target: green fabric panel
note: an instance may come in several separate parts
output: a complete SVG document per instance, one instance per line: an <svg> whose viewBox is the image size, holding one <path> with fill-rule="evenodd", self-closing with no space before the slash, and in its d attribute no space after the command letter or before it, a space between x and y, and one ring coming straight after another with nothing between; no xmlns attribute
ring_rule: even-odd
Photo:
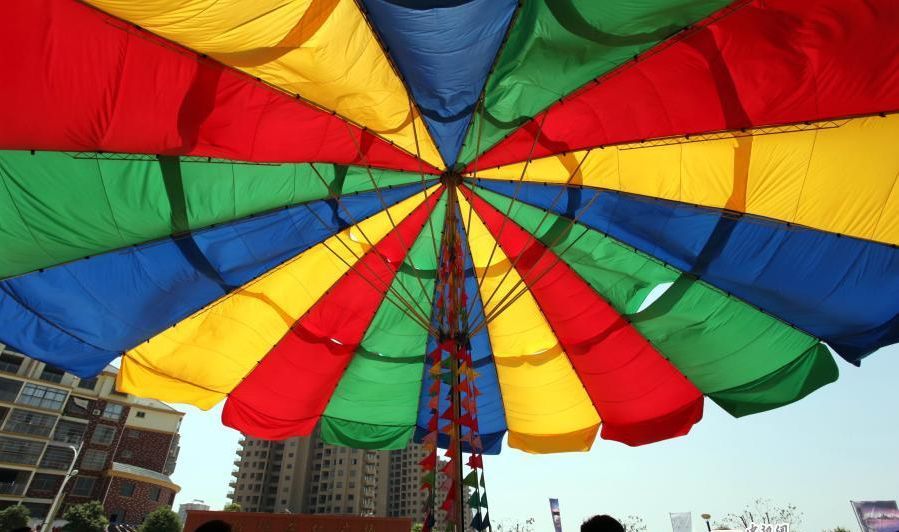
<svg viewBox="0 0 899 532"><path fill-rule="evenodd" d="M375 425L327 417L322 417L320 425L320 434L323 441L333 444L359 449L394 450L405 449L413 435L415 426L393 426Z"/></svg>
<svg viewBox="0 0 899 532"><path fill-rule="evenodd" d="M593 0L530 0L523 4L485 87L483 112L479 112L472 121L458 160L464 164L474 159L480 128L480 151L484 151L532 117L591 80L608 72L682 29L729 4L731 0L622 0L613 2Z"/></svg>
<svg viewBox="0 0 899 532"><path fill-rule="evenodd" d="M686 275L579 223L572 228L569 220L549 212L538 237L555 252L616 309L635 309L643 299L650 283L675 282L667 291L647 308L636 314L626 313L632 324L701 391L736 415L763 411L793 402L836 378L836 365L826 348L814 338L703 282ZM545 211L516 201L509 215L515 223L534 233ZM476 187L475 192L504 213L511 199ZM603 260L603 264L591 264L590 260Z"/></svg>
<svg viewBox="0 0 899 532"><path fill-rule="evenodd" d="M255 165L221 161L203 162L166 157L118 160L101 157L81 157L59 152L0 151L0 250L0 279L182 232L232 220L271 209L328 197L328 187L338 194L349 194L373 189L372 176L380 188L420 182L421 175L413 173L372 170L371 178L365 168L318 164L316 168L327 183L327 188L308 164Z"/></svg>
<svg viewBox="0 0 899 532"><path fill-rule="evenodd" d="M840 373L828 348L822 344L817 344L791 363L772 374L742 386L709 395L713 400L731 414L738 417L768 410L799 400L823 385L836 381Z"/></svg>
<svg viewBox="0 0 899 532"><path fill-rule="evenodd" d="M428 333L421 325L413 321L393 303L385 299L381 304L359 347L338 384L322 417L323 438L326 442L377 449L404 448L412 434L416 421ZM391 285L394 292L404 295L420 308L426 316L430 316L436 280L437 258L431 230L425 224ZM445 196L437 205L429 219L438 240L435 247L439 251L441 230L446 208ZM405 440L397 440L400 431L407 436ZM412 269L411 262L419 272Z"/></svg>

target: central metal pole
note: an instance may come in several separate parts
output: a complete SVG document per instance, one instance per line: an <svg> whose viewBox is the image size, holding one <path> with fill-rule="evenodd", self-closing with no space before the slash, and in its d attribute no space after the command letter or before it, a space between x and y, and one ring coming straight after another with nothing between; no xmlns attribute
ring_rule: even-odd
<svg viewBox="0 0 899 532"><path fill-rule="evenodd" d="M463 303L461 290L464 290L464 261L457 254L460 242L457 217L458 189L461 179L456 175L445 175L443 181L447 188L448 198L445 232L449 265L447 311L449 329L448 333L452 341L452 350L450 363L452 384L451 390L453 414L452 435L456 464L454 470L457 502L453 517L456 532L464 532L466 524L464 505L463 467L462 446L462 428L459 422L461 415L461 396L460 385L462 376L461 371L460 345L464 342L461 323Z"/></svg>

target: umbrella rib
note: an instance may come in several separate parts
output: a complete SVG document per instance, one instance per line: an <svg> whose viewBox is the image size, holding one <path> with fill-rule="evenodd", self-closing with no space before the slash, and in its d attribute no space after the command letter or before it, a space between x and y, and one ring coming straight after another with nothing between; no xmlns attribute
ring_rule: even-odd
<svg viewBox="0 0 899 532"><path fill-rule="evenodd" d="M392 303L418 324L423 326L426 330L430 330L430 325L422 319L422 317L415 312L410 304L396 293L392 291L392 286L380 279L370 266L361 261L361 257L340 237L340 233L338 231L334 236L353 256L356 260L356 264L351 264L347 260L328 245L327 241L323 241L321 244L369 285L386 299ZM378 288L367 276L362 274L356 266L360 260L372 274L386 289ZM398 304L387 296L391 294L401 303L405 304L414 315L411 315ZM326 222L313 210L310 207L309 210L321 223L326 225ZM376 247L372 246L372 251L376 251ZM385 259L385 264L389 265Z"/></svg>
<svg viewBox="0 0 899 532"><path fill-rule="evenodd" d="M379 187L371 171L370 166L365 166L368 176L385 213L394 231L397 226L384 200ZM428 291L424 286L421 276L422 271L415 265L414 261L410 256L408 259L409 266L417 273L412 276L416 279L423 294L427 297ZM348 133L356 148L360 159L364 158L363 152L356 138L352 135L352 131L349 129L350 125L346 124ZM399 232L395 233L404 249L410 249L410 246L407 245L403 236ZM414 298L410 293L410 297ZM424 310L420 313L424 314Z"/></svg>
<svg viewBox="0 0 899 532"><path fill-rule="evenodd" d="M413 122L412 126L416 152L419 166L419 172L421 180L422 192L426 201L427 197L425 184L425 180L421 156L420 155L420 146L418 134L414 122ZM435 256L435 260L439 260L439 254L437 249L436 238L433 226L429 217L427 224L430 230L432 247ZM410 114L413 110L413 104L410 96Z"/></svg>
<svg viewBox="0 0 899 532"><path fill-rule="evenodd" d="M476 150L479 154L481 144L483 119L478 120L478 128L476 138ZM467 216L466 214L465 226L467 227L471 224L472 208L471 204L469 201ZM478 101L478 109L476 109L475 115L476 117L478 112L483 112L484 97L483 93ZM471 316L475 307L475 298L473 297L466 312L466 316ZM474 161L474 168L473 175L476 179L478 170L480 156L477 156ZM479 292L476 297L480 298ZM469 318L469 324L472 322Z"/></svg>
<svg viewBox="0 0 899 532"><path fill-rule="evenodd" d="M350 221L356 228L365 240L365 242L389 269L391 263L378 249L362 228L360 223L340 200L340 196L335 193L313 163L309 165L314 173L325 186L328 191L329 196L345 214ZM424 316L424 312L419 308L417 304L414 305L408 301L390 286L387 288L394 296L415 309L417 315L420 319ZM400 284L407 295L414 300L415 296L401 283ZM318 220L325 225L329 225L325 221L310 209ZM341 240L345 247L355 256L355 254L346 243ZM334 234L340 240L339 233ZM390 215L389 210L385 209L385 212ZM425 201L427 201L427 193L425 193ZM393 226L394 232L397 226ZM430 216L427 222L430 223ZM371 270L371 266L367 269Z"/></svg>
<svg viewBox="0 0 899 532"><path fill-rule="evenodd" d="M497 249L499 239L505 227L513 205L517 201L517 197L519 193L534 151L538 143L544 123L548 114L544 114L540 122L527 158L523 166L512 196L512 200L507 208L487 261L486 261L483 272L477 284L477 291L480 293L491 263Z"/></svg>
<svg viewBox="0 0 899 532"><path fill-rule="evenodd" d="M539 273L533 281L529 282L525 280L524 276L521 276L517 282L497 305L494 311L484 317L484 321L476 326L473 333L481 330L485 327L502 312L504 311L517 301L520 297L529 291L531 286L538 282L558 264L562 260L562 256L578 242L589 231L583 231L580 235L573 240L563 251L556 255L556 258L543 272ZM602 195L597 193L574 218L568 219L568 228L560 232L554 239L551 244L545 245L538 259L559 242L563 236L567 233L590 208L595 201ZM526 285L523 289L513 296L511 295L517 287L522 284ZM499 237L498 234L496 240L498 243Z"/></svg>
<svg viewBox="0 0 899 532"><path fill-rule="evenodd" d="M580 160L567 179L564 184L560 187L549 208L545 210L542 217L535 230L530 231L532 240L537 241L536 234L540 231L543 225L548 218L550 212L562 196L565 190L565 188L578 173L582 165L590 153L589 149ZM490 303L496 295L510 273L511 273L524 255L523 253L517 256L506 271L502 278L482 305L481 311L486 316L487 309ZM539 262L546 250L544 249L537 259ZM473 317L472 323L482 316L478 315Z"/></svg>

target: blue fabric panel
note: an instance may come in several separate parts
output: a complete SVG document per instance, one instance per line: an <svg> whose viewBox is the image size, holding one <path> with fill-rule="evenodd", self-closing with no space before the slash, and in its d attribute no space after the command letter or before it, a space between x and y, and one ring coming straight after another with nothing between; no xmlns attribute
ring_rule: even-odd
<svg viewBox="0 0 899 532"><path fill-rule="evenodd" d="M486 78L517 6L517 0L363 0L369 19L388 49L389 54L405 79L428 125L430 132L448 168L454 165Z"/></svg>
<svg viewBox="0 0 899 532"><path fill-rule="evenodd" d="M479 374L475 382L481 394L477 399L478 426L482 442L484 454L499 454L502 446L502 439L507 429L499 384L488 333L485 327L471 339L471 349L473 366ZM478 282L473 267L473 262L464 237L464 230L460 219L459 234L463 236L463 251L465 255L465 291L469 302L474 302L473 316L482 316L481 302L477 286ZM430 364L426 358L417 424L414 438L416 442L421 442L428 432L426 428L431 417L431 412L428 406L429 398L429 389L433 382L433 378L429 372ZM450 406L450 388L443 382L439 393L440 401L439 408L442 413ZM444 434L438 434L438 445L443 448L448 448L449 438ZM437 340L431 336L427 342L427 355L437 348ZM432 322L436 329L442 327L435 317ZM440 420L441 428L450 422L447 420ZM463 443L463 451L470 452L469 446Z"/></svg>
<svg viewBox="0 0 899 532"><path fill-rule="evenodd" d="M0 341L23 353L81 376L92 376L120 354L197 311L227 293L327 238L348 225L333 201L312 202L225 224L174 239L170 238L105 254L0 282ZM353 221L360 221L383 209L375 191L342 197L341 204L351 213ZM421 183L381 190L384 201L390 205L421 192Z"/></svg>
<svg viewBox="0 0 899 532"><path fill-rule="evenodd" d="M560 187L522 182L516 196L516 183L482 180L479 186L571 218L581 216L578 221L704 280L825 341L845 359L855 364L878 348L899 342L899 250L895 247L749 216L722 215L718 210L616 192L566 187L559 201L552 205Z"/></svg>

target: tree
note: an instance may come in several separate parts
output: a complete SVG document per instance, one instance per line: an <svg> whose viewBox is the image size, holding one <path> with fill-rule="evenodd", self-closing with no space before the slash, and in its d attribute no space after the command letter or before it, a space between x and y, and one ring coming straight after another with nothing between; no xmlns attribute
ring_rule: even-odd
<svg viewBox="0 0 899 532"><path fill-rule="evenodd" d="M230 512L241 512L242 508L240 504L232 502L233 503L229 503L224 506L223 511Z"/></svg>
<svg viewBox="0 0 899 532"><path fill-rule="evenodd" d="M105 515L104 510L100 502L95 500L86 503L74 505L68 508L63 515L63 519L69 522L62 528L66 532L104 532L109 523Z"/></svg>
<svg viewBox="0 0 899 532"><path fill-rule="evenodd" d="M411 532L421 532L423 529L423 524L421 523L413 523L411 527Z"/></svg>
<svg viewBox="0 0 899 532"><path fill-rule="evenodd" d="M755 500L751 505L747 505L740 514L732 513L727 515L721 520L714 523L713 528L736 529L746 528L750 522L761 523L789 523L791 532L798 532L804 517L802 512L795 505L787 504L782 506L775 504L772 500L760 498Z"/></svg>
<svg viewBox="0 0 899 532"><path fill-rule="evenodd" d="M0 530L14 530L18 528L27 528L30 515L30 511L27 507L20 505L14 505L0 511Z"/></svg>
<svg viewBox="0 0 899 532"><path fill-rule="evenodd" d="M141 532L181 532L181 524L178 515L166 506L160 506L148 515L138 530Z"/></svg>
<svg viewBox="0 0 899 532"><path fill-rule="evenodd" d="M829 531L824 531L827 532L849 532L851 531L847 528L840 526L838 526Z"/></svg>
<svg viewBox="0 0 899 532"><path fill-rule="evenodd" d="M647 532L647 527L644 521L641 517L634 515L629 515L621 521L621 523L625 530L625 532Z"/></svg>

